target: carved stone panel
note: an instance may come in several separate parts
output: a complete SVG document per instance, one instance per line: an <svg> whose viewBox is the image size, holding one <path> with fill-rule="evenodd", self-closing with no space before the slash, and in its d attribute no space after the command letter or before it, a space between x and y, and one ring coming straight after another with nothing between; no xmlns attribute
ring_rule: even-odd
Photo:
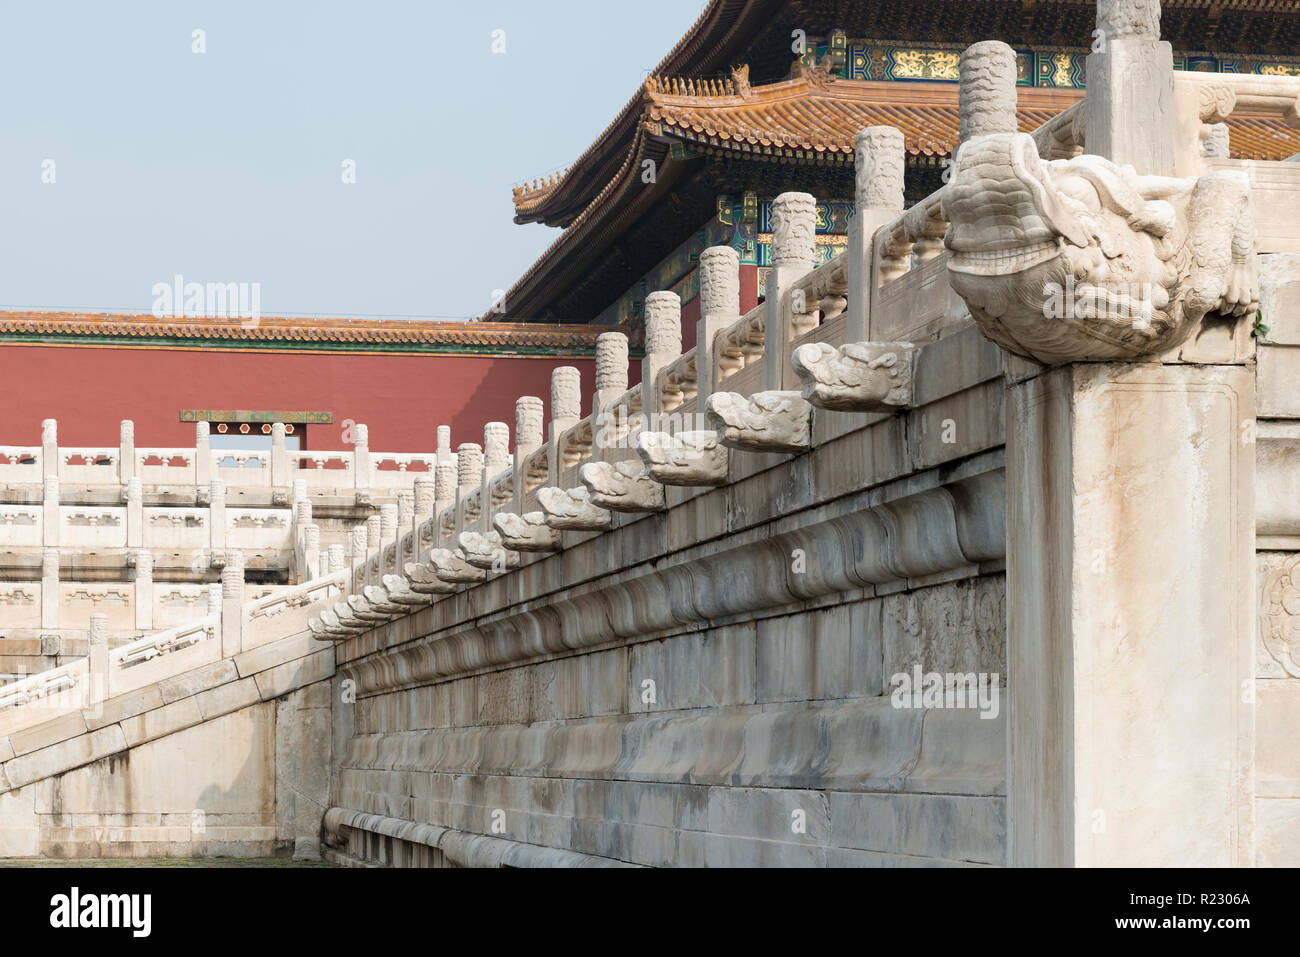
<svg viewBox="0 0 1300 957"><path fill-rule="evenodd" d="M886 683L893 674L910 673L918 664L923 672L999 674L1001 686L1006 687L1006 579L1000 575L959 581L888 596L884 599L884 650Z"/></svg>
<svg viewBox="0 0 1300 957"><path fill-rule="evenodd" d="M1300 677L1300 553L1286 553L1277 552L1259 554L1259 645L1257 677Z"/></svg>

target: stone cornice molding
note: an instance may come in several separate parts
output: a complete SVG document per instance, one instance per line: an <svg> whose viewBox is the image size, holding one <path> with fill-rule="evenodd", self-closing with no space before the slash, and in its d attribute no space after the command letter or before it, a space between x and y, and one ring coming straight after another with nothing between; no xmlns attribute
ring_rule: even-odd
<svg viewBox="0 0 1300 957"><path fill-rule="evenodd" d="M673 563L647 562L577 593L571 590L475 624L454 625L380 655L368 654L341 667L363 694L374 694L454 677L476 669L520 663L537 657L652 635L671 629L688 629L712 621L798 603L828 595L967 569L976 574L980 563L999 561L1005 552L1004 473L998 468L773 535L769 527L734 536L732 547L706 555L696 548L673 556ZM799 552L805 557L803 571L792 570ZM460 613L451 608L444 613L452 620Z"/></svg>

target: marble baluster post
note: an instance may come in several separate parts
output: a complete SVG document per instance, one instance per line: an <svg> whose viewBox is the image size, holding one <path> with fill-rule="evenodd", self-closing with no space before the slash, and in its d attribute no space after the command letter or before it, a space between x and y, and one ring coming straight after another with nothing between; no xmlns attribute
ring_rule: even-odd
<svg viewBox="0 0 1300 957"><path fill-rule="evenodd" d="M196 432L194 462L195 486L200 489L209 487L213 477L213 466L210 442L210 426L208 422L204 421L196 423Z"/></svg>
<svg viewBox="0 0 1300 957"><path fill-rule="evenodd" d="M845 323L845 342L852 343L871 340L870 314L875 282L874 255L874 237L879 228L897 218L904 211L904 174L906 157L904 135L896 127L874 126L861 130L855 139L855 211L849 223L848 302Z"/></svg>
<svg viewBox="0 0 1300 957"><path fill-rule="evenodd" d="M396 547L393 574L401 574L408 560L407 551L414 544L415 491L411 490L402 490L397 493L397 526L395 534Z"/></svg>
<svg viewBox="0 0 1300 957"><path fill-rule="evenodd" d="M44 478L58 477L60 471L57 432L57 419L47 419L42 421L42 474Z"/></svg>
<svg viewBox="0 0 1300 957"><path fill-rule="evenodd" d="M380 510L380 519L381 541L379 552L379 581L383 581L381 576L396 573L398 561L399 511L397 504L384 504ZM388 560L390 547L392 551L392 559Z"/></svg>
<svg viewBox="0 0 1300 957"><path fill-rule="evenodd" d="M577 367L558 367L552 371L551 386L551 420L549 428L548 485L558 485L563 456L559 441L562 435L581 419L581 374Z"/></svg>
<svg viewBox="0 0 1300 957"><path fill-rule="evenodd" d="M142 483L139 477L133 477L127 483L125 487L126 521L126 544L128 548L140 548L144 546L144 520Z"/></svg>
<svg viewBox="0 0 1300 957"><path fill-rule="evenodd" d="M222 656L228 658L242 651L242 636L245 578L245 560L243 552L238 549L231 549L226 554L224 566L221 573L222 585Z"/></svg>
<svg viewBox="0 0 1300 957"><path fill-rule="evenodd" d="M132 420L123 420L120 424L119 463L119 482L124 485L137 474L136 463L134 424Z"/></svg>
<svg viewBox="0 0 1300 957"><path fill-rule="evenodd" d="M1160 40L1160 0L1098 0L1096 28L1086 66L1088 81L1085 114L1087 153L1106 157L1116 163L1132 165L1140 175L1171 175L1175 174L1177 142L1175 134L1173 53L1171 44Z"/></svg>
<svg viewBox="0 0 1300 957"><path fill-rule="evenodd" d="M435 469L435 524L432 548L441 547L449 537L444 535L442 527L444 514L449 508L453 516L457 503L458 475L457 456L451 455L445 461L440 457ZM427 551L421 560L427 562Z"/></svg>
<svg viewBox="0 0 1300 957"><path fill-rule="evenodd" d="M416 479L414 483L414 511L412 523L412 549L410 561L423 561L422 553L427 550L423 542L425 530L436 518L436 477L437 461L436 457L428 477Z"/></svg>
<svg viewBox="0 0 1300 957"><path fill-rule="evenodd" d="M496 476L508 469L511 465L509 424L502 422L490 422L484 426L484 465L482 487L480 498L481 508L475 527L469 530L485 533L492 530L491 519L494 506L492 501L491 488L493 480Z"/></svg>
<svg viewBox="0 0 1300 957"><path fill-rule="evenodd" d="M526 473L525 462L544 442L544 404L540 397L525 396L518 399L516 403L516 439L514 485L514 510L522 515L524 497L527 492L528 477Z"/></svg>
<svg viewBox="0 0 1300 957"><path fill-rule="evenodd" d="M647 417L645 428L649 431L673 432L682 430L670 428L662 416L663 398L659 391L658 380L659 372L682 356L681 301L677 293L657 291L647 295L644 309L645 323L645 344L642 362L642 394L643 410ZM683 430L691 430L689 423Z"/></svg>
<svg viewBox="0 0 1300 957"><path fill-rule="evenodd" d="M352 573L350 590L354 593L359 593L364 584L364 574L365 566L368 556L368 543L369 529L367 523L362 523L353 527L350 534L350 554Z"/></svg>
<svg viewBox="0 0 1300 957"><path fill-rule="evenodd" d="M454 548L461 532L475 530L467 521L466 512L469 496L482 487L483 463L483 448L476 443L463 443L457 450L458 476L456 523L450 538L451 543L450 547Z"/></svg>
<svg viewBox="0 0 1300 957"><path fill-rule="evenodd" d="M787 296L793 283L815 268L815 240L816 200L811 194L798 192L787 192L776 197L772 206L773 224L772 267L767 277L763 365L763 390L790 390L799 388L799 380L790 363L793 326L789 321Z"/></svg>
<svg viewBox="0 0 1300 957"><path fill-rule="evenodd" d="M284 488L290 485L292 480L292 474L289 467L289 458L287 448L286 427L284 423L277 422L272 424L272 443L270 467L271 484L274 489Z"/></svg>
<svg viewBox="0 0 1300 957"><path fill-rule="evenodd" d="M42 544L47 547L55 547L59 545L62 521L61 516L60 483L58 475L46 475L43 480L42 499Z"/></svg>
<svg viewBox="0 0 1300 957"><path fill-rule="evenodd" d="M87 694L87 705L98 705L109 697L109 673L110 663L108 637L108 616L101 613L95 613L90 616L88 635L89 682Z"/></svg>
<svg viewBox="0 0 1300 957"><path fill-rule="evenodd" d="M594 418L592 461L601 461L604 457L605 446L616 447L620 434L620 426L611 413L614 401L627 392L629 351L627 336L621 333L605 333L598 337L596 351L596 387L592 405Z"/></svg>
<svg viewBox="0 0 1300 957"><path fill-rule="evenodd" d="M363 571L362 585L379 584L382 580L383 522L382 515L371 515L366 521L367 539L367 559ZM372 577L371 561L372 557L378 573Z"/></svg>
<svg viewBox="0 0 1300 957"><path fill-rule="evenodd" d="M303 556L304 564L300 578L306 582L321 576L320 559L321 555L320 542L320 527L312 522L302 525Z"/></svg>
<svg viewBox="0 0 1300 957"><path fill-rule="evenodd" d="M134 583L135 627L140 630L152 630L154 626L154 584L153 580L154 562L152 553L146 549L141 549L134 554Z"/></svg>
<svg viewBox="0 0 1300 957"><path fill-rule="evenodd" d="M209 514L210 547L213 555L219 555L224 552L227 532L226 499L225 483L220 478L213 478L210 483Z"/></svg>
<svg viewBox="0 0 1300 957"><path fill-rule="evenodd" d="M354 446L353 455L355 488L359 490L370 490L372 483L372 468L369 444L368 426L363 424L353 425L353 434Z"/></svg>
<svg viewBox="0 0 1300 957"><path fill-rule="evenodd" d="M714 246L701 252L699 265L701 316L697 323L696 345L697 365L698 408L705 409L708 397L718 388L717 370L719 360L715 350L715 339L718 334L740 318L740 295L739 254L731 246Z"/></svg>
<svg viewBox="0 0 1300 957"><path fill-rule="evenodd" d="M342 571L347 567L346 552L344 545L335 543L329 546L327 552L328 560L327 573L332 574Z"/></svg>
<svg viewBox="0 0 1300 957"><path fill-rule="evenodd" d="M42 550L41 605L41 627L47 629L59 629L61 597L59 549L51 547L47 547Z"/></svg>

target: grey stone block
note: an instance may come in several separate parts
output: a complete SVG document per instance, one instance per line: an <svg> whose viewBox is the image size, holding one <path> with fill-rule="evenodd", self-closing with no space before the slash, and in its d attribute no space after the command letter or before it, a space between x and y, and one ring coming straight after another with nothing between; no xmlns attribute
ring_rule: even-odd
<svg viewBox="0 0 1300 957"><path fill-rule="evenodd" d="M300 837L295 839L293 861L321 861L321 843L318 838Z"/></svg>

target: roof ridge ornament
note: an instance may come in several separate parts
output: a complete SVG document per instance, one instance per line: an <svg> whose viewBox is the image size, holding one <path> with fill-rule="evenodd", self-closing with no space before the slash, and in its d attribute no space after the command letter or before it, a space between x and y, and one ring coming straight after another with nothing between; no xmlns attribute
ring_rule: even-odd
<svg viewBox="0 0 1300 957"><path fill-rule="evenodd" d="M647 77L644 84L644 93L653 99L656 95L664 96L698 98L720 98L738 95L747 96L749 91L748 76L748 67L742 67L743 73L733 70L731 77L709 77L651 76Z"/></svg>
<svg viewBox="0 0 1300 957"><path fill-rule="evenodd" d="M744 64L732 70L732 83L734 95L738 95L743 98L748 99L752 97L752 90L749 77L750 75L750 68L748 64Z"/></svg>
<svg viewBox="0 0 1300 957"><path fill-rule="evenodd" d="M537 177L529 181L525 181L522 185L513 187L512 192L517 201L521 198L532 198L535 194L553 189L560 183L568 172L568 168L554 172L548 176Z"/></svg>
<svg viewBox="0 0 1300 957"><path fill-rule="evenodd" d="M801 58L794 60L791 67L790 80L805 80L811 85L819 87L825 87L836 81L838 77L834 70L834 57L828 53L811 65L807 63Z"/></svg>

